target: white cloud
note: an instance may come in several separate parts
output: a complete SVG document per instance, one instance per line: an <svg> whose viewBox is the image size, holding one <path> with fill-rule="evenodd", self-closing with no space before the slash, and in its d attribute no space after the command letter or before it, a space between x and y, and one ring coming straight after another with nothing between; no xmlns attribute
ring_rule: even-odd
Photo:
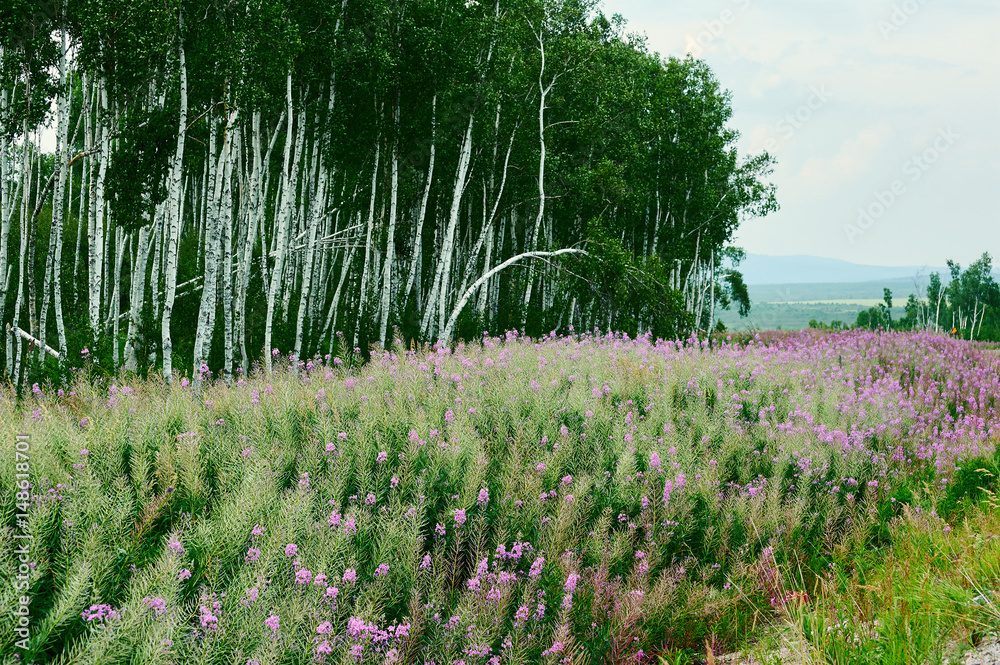
<svg viewBox="0 0 1000 665"><path fill-rule="evenodd" d="M723 87L732 91L734 112L730 125L741 132L740 149L748 153L766 149L779 159L773 178L783 210L741 228L740 241L747 250L760 253L813 254L864 262L938 265L950 257L967 264L987 248L1000 253L1000 161L1000 49L996 49L1000 20L994 0L953 0L947 3L925 0L710 0L700 3L668 3L661 0L604 0L605 12L622 14L634 29L647 33L651 50L681 56L693 38ZM965 138L869 232L864 242L846 243L841 228L876 191L899 177L905 161L928 146L939 129L951 127ZM833 98L806 115L811 89L824 85ZM789 121L798 111L800 121L789 131Z"/></svg>
<svg viewBox="0 0 1000 665"><path fill-rule="evenodd" d="M881 153L891 132L889 126L881 124L865 128L856 135L845 140L837 153L828 157L815 156L807 158L789 182L789 188L818 197L831 195L846 185L852 185L871 175L871 167L882 160Z"/></svg>

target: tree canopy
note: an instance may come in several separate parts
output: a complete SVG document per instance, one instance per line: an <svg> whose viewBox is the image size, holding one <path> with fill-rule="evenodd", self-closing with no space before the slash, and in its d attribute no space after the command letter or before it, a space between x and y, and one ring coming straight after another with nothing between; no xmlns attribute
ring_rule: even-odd
<svg viewBox="0 0 1000 665"><path fill-rule="evenodd" d="M729 95L702 60L659 57L626 28L624 18L600 14L592 0L263 0L251 4L206 0L62 0L50 5L11 1L0 10L0 121L3 137L1 278L6 279L0 319L8 330L0 362L10 377L39 369L41 361L78 357L85 346L110 365L172 373L174 366L234 373L276 348L307 356L389 346L395 335L413 342L435 342L516 328L530 335L596 327L667 337L714 329L716 307L749 310L746 286L725 259L742 256L730 243L739 223L777 209L769 154L738 155ZM48 120L60 146L53 161L42 158L37 141Z"/></svg>

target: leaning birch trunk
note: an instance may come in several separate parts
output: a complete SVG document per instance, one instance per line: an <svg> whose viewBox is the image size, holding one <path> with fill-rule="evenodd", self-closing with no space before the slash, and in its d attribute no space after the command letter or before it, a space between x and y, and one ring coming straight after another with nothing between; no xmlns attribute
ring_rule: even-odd
<svg viewBox="0 0 1000 665"><path fill-rule="evenodd" d="M281 280L283 280L285 251L287 243L286 239L294 200L294 193L290 184L292 176L292 152L294 117L290 68L286 78L286 97L288 124L284 149L282 191L280 206L274 239L275 243L275 263L272 272L268 291L264 346L266 371L270 373L272 368L271 341L275 305Z"/></svg>
<svg viewBox="0 0 1000 665"><path fill-rule="evenodd" d="M24 339L25 340L58 360L61 358L60 354L54 349L48 346L41 340L34 337L17 327L8 324L7 327L8 333Z"/></svg>
<svg viewBox="0 0 1000 665"><path fill-rule="evenodd" d="M431 140L430 144L428 168L419 210L416 219L416 228L414 234L414 248L408 272L408 280L402 295L402 306L404 306L410 295L418 269L422 260L422 242L423 230L433 178L436 152L436 118L437 96L435 92L432 103Z"/></svg>
<svg viewBox="0 0 1000 665"><path fill-rule="evenodd" d="M471 251L468 259L459 293L464 293L478 261L479 254L486 241L492 242L493 236L493 227L505 189L514 140L518 126L514 127L504 160L503 170L499 189L495 193L493 206L488 215L485 208L487 204L486 185L484 181L483 202L483 227L475 245ZM490 249L487 249L486 263L484 263L484 271L489 269L489 257Z"/></svg>
<svg viewBox="0 0 1000 665"><path fill-rule="evenodd" d="M485 287L480 290L476 309L479 321L485 321L485 317L486 305L489 297L490 285L490 281L488 280ZM484 271L488 271L492 260L494 239L495 231L491 225L486 231L489 235L486 246L484 264Z"/></svg>
<svg viewBox="0 0 1000 665"><path fill-rule="evenodd" d="M433 286L425 313L425 321L422 325L422 335L425 339L430 336L435 310L437 310L437 321L436 330L443 330L445 323L445 310L455 238L472 150L472 136L474 121L474 114L470 113L468 125L463 138L456 174L448 225L444 236L441 254L433 281Z"/></svg>
<svg viewBox="0 0 1000 665"><path fill-rule="evenodd" d="M357 347L360 327L363 323L367 297L368 274L370 269L372 236L374 224L377 187L377 178L380 162L381 137L376 137L376 145L375 162L373 168L369 209L366 227L365 254L360 285L358 311L354 330L352 346Z"/></svg>
<svg viewBox="0 0 1000 665"><path fill-rule="evenodd" d="M332 253L323 241L320 241L319 258L315 263L315 268L312 280L316 287L317 296L309 298L308 321L308 334L316 353L320 352L321 340L320 320L325 309L329 283L333 272L328 269L328 262L331 258ZM322 234L324 240L329 236L331 231L335 233L339 226L340 208L334 213L332 222L324 212L321 230L317 232Z"/></svg>
<svg viewBox="0 0 1000 665"><path fill-rule="evenodd" d="M336 337L336 325L339 314L339 307L342 289L355 255L356 247L352 245L349 250L345 250L346 256L342 265L341 274L338 284L333 296L324 331L329 331L330 339L329 353L333 354L333 348Z"/></svg>
<svg viewBox="0 0 1000 665"><path fill-rule="evenodd" d="M485 273L468 288L455 305L439 339L442 344L450 342L454 326L462 310L469 300L481 286L489 280L493 275L523 259L534 258L549 258L569 254L588 255L585 250L570 248L565 248L554 251L535 251L523 253L510 258Z"/></svg>
<svg viewBox="0 0 1000 665"><path fill-rule="evenodd" d="M115 229L115 260L108 309L108 321L105 325L104 334L107 334L108 324L111 324L112 342L112 361L116 369L121 363L119 333L121 301L120 289L121 285L121 272L124 255L127 251L131 235L125 238L123 228L119 227Z"/></svg>
<svg viewBox="0 0 1000 665"><path fill-rule="evenodd" d="M390 199L389 222L385 259L383 267L383 278L381 298L381 318L379 330L379 341L384 350L387 346L386 341L387 328L391 304L391 279L395 250L395 235L398 193L398 141L399 119L399 107L398 102L395 110L396 130L397 137L394 143L391 164Z"/></svg>
<svg viewBox="0 0 1000 665"><path fill-rule="evenodd" d="M76 250L74 260L73 287L73 294L74 300L79 301L79 279L78 274L81 255L80 249L81 239L84 233L85 212L86 208L85 203L89 185L88 176L90 172L90 164L93 157L88 155L81 163L81 168L77 223L77 233ZM92 148L91 137L90 88L88 84L88 77L85 72L81 80L83 98L81 112L84 127L83 131L84 147L85 152L89 152ZM89 220L89 213L85 219Z"/></svg>
<svg viewBox="0 0 1000 665"><path fill-rule="evenodd" d="M180 80L180 105L177 141L169 178L168 202L165 219L164 240L165 244L164 251L165 264L164 269L164 296L161 321L163 375L168 382L172 380L172 341L170 328L174 301L176 293L177 256L183 209L182 180L183 159L187 125L187 73L182 33L178 38ZM183 21L180 20L180 32L183 33Z"/></svg>
<svg viewBox="0 0 1000 665"><path fill-rule="evenodd" d="M319 142L315 142L313 149L313 160L318 170L314 192L310 202L306 221L308 236L303 274L303 279L296 321L296 340L294 348L294 353L297 358L301 357L306 310L310 300L314 267L316 238L317 228L321 222L320 218L325 208L326 202L327 172L322 162L322 156L317 154L319 150Z"/></svg>

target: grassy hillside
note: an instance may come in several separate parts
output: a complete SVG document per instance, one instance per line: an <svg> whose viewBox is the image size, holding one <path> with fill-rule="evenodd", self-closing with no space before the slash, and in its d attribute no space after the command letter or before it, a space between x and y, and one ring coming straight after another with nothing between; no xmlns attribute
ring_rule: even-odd
<svg viewBox="0 0 1000 665"><path fill-rule="evenodd" d="M750 329L759 330L799 330L807 328L811 319L828 324L838 320L850 325L855 323L858 313L882 301L884 287L892 289L897 307L893 307L893 318L901 318L904 314L903 306L909 293L916 292L912 280L901 279L876 282L862 282L752 285L748 287L752 304L750 317L741 318L736 311L716 311L719 317L729 330L738 331Z"/></svg>

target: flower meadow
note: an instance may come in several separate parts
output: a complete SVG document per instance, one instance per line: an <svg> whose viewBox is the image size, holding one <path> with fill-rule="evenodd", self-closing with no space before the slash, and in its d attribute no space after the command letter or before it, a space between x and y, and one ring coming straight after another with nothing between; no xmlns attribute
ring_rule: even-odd
<svg viewBox="0 0 1000 665"><path fill-rule="evenodd" d="M374 355L369 363L278 358L280 369L227 382L176 383L85 377L56 394L39 386L21 402L0 393L4 488L15 487L14 436L21 430L30 434L30 649L16 650L12 611L19 595L6 582L0 590L0 650L6 662L67 663L394 663L488 665L507 663L656 663L679 654L737 649L767 624L803 614L823 584L850 569L852 557L890 551L900 534L917 527L944 544L981 508L1000 473L1000 355L982 346L930 334L850 331L834 334L803 332L673 342L594 334L526 340L515 333L432 351ZM15 571L15 491L3 493L2 567ZM995 536L979 533L985 544L970 559L1000 556ZM998 580L979 577L972 586L996 588Z"/></svg>

